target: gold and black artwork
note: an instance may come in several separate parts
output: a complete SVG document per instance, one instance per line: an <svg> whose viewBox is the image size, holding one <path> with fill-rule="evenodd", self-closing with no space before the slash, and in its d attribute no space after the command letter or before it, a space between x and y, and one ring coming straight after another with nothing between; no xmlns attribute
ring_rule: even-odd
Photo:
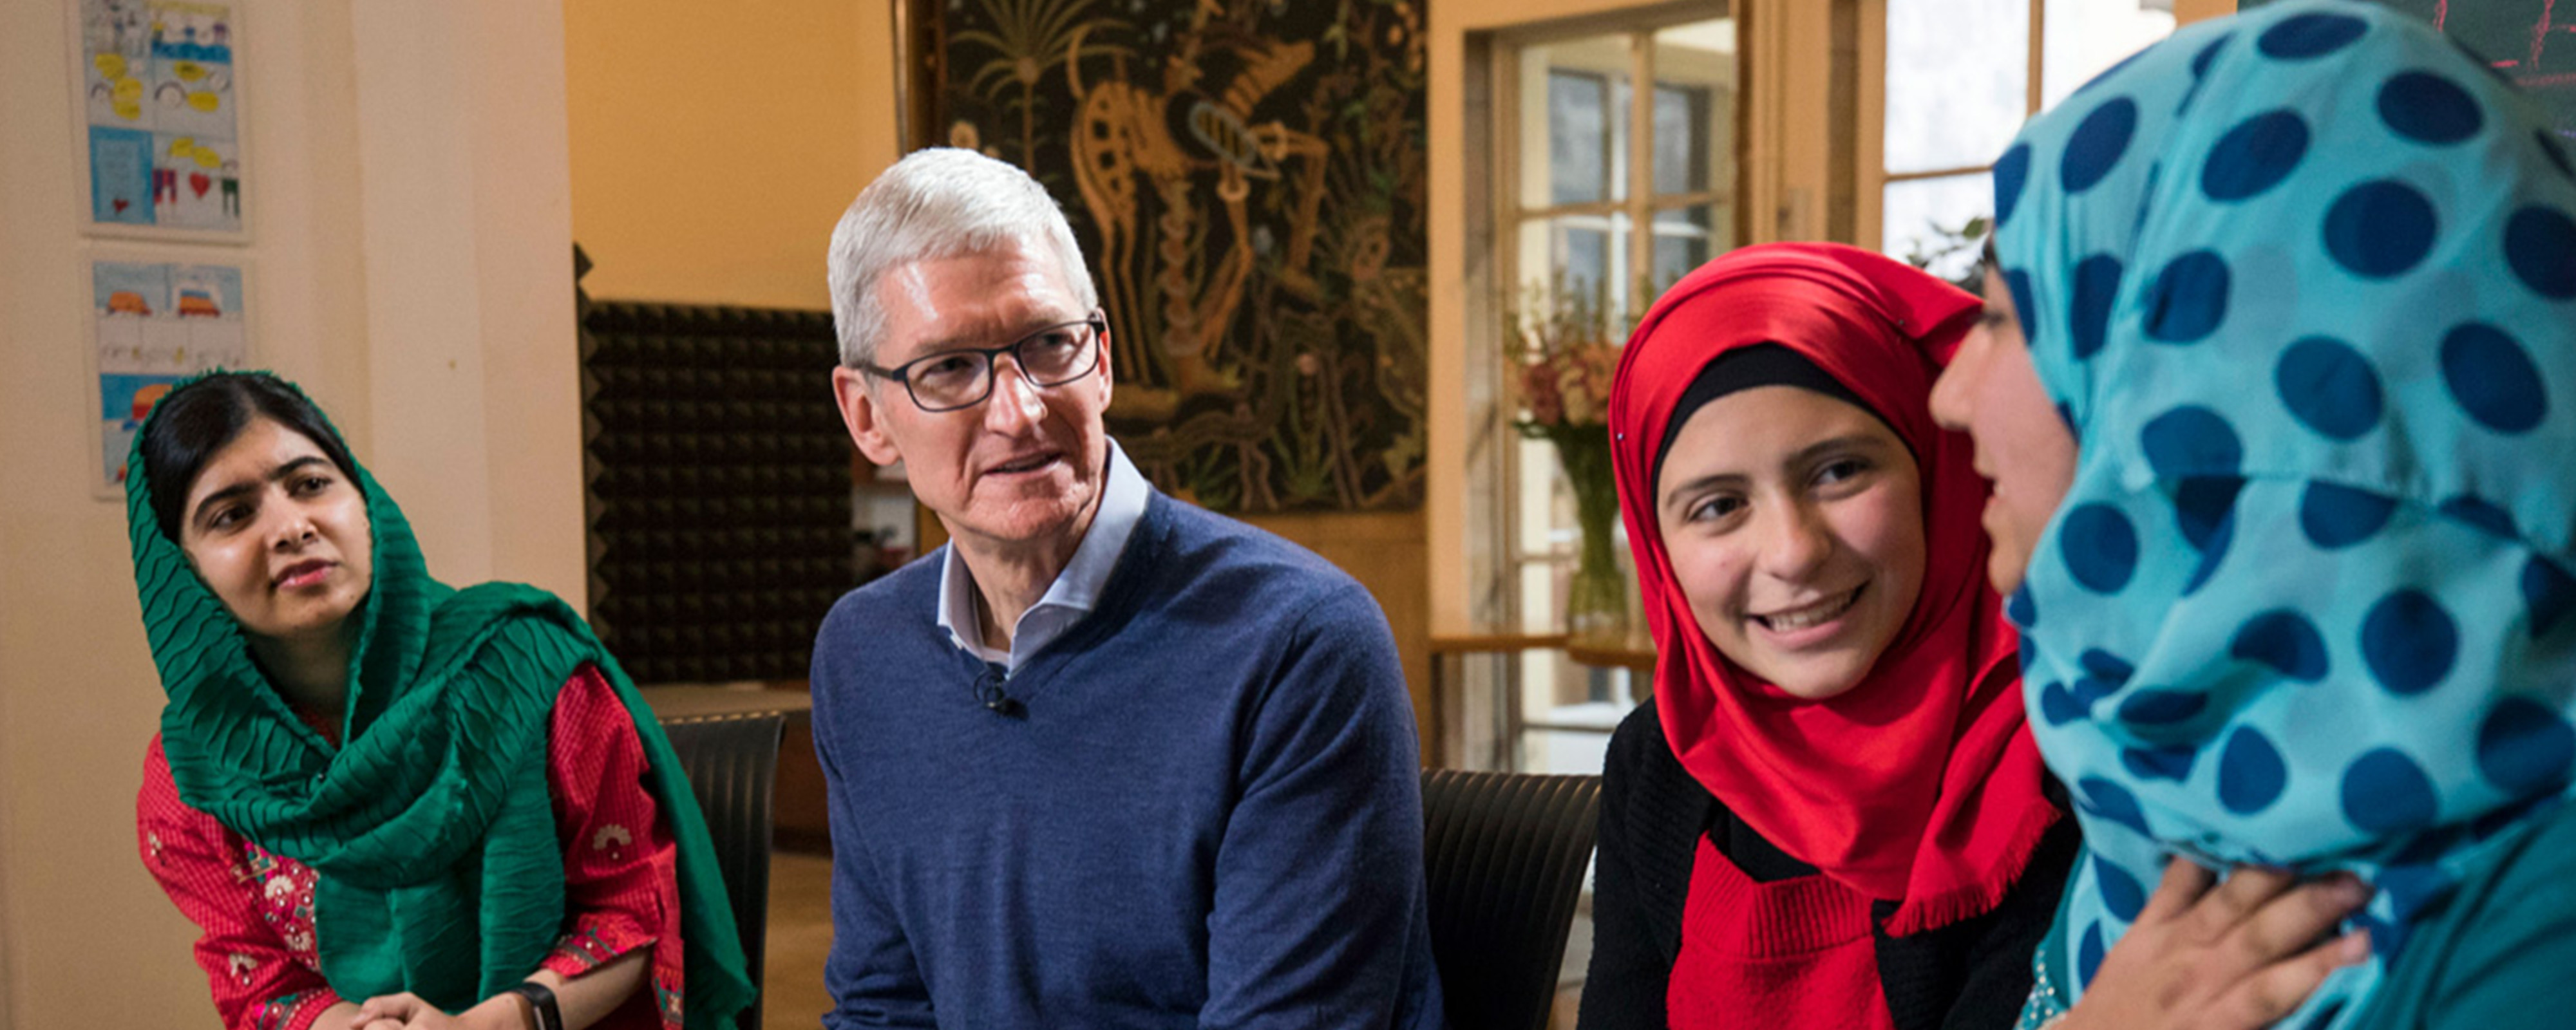
<svg viewBox="0 0 2576 1030"><path fill-rule="evenodd" d="M1114 389L1109 428L1159 488L1218 511L1395 510L1415 508L1422 496L1426 383L1425 62L1421 0L932 0L907 7L926 91L909 109L915 142L972 148L1029 169L1061 202L1089 261L1112 326Z"/></svg>

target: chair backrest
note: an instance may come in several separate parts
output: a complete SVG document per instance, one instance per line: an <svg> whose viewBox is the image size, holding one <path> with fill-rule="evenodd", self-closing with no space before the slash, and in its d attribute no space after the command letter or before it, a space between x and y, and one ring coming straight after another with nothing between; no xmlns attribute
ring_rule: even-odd
<svg viewBox="0 0 2576 1030"><path fill-rule="evenodd" d="M1599 778L1426 769L1421 780L1426 823L1426 863L1432 943L1443 984L1448 1018L1457 1030L1542 1030L1547 1020L1577 901L1596 838Z"/></svg>
<svg viewBox="0 0 2576 1030"><path fill-rule="evenodd" d="M662 727L677 754L708 825L718 863L737 922L748 973L756 989L763 982L776 762L785 717L779 711L666 720ZM762 1024L758 1000L737 1022L741 1030L757 1030Z"/></svg>

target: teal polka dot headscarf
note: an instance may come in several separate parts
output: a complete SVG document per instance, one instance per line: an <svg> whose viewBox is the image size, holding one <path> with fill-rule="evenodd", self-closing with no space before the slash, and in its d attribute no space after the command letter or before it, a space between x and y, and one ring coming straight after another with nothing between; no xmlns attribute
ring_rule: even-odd
<svg viewBox="0 0 2576 1030"><path fill-rule="evenodd" d="M2374 960L2338 972L2287 1026L2348 1026L2420 920L2462 879L2567 795L2576 748L2576 475L2576 175L2535 106L2425 24L2362 3L2299 2L2194 26L2128 60L2031 123L1996 166L1997 253L2044 385L2081 442L2076 478L2007 611L2023 629L2030 723L2051 768L2072 788L2089 849L2039 968L2062 1001L2078 993L2143 904L2168 855L2361 874L2377 891L2357 923L2372 930Z"/></svg>

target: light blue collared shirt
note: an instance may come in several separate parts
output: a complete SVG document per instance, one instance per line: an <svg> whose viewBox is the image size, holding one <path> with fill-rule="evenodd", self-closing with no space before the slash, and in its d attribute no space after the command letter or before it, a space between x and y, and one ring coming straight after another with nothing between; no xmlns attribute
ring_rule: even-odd
<svg viewBox="0 0 2576 1030"><path fill-rule="evenodd" d="M986 646L981 638L978 591L953 542L946 550L938 601L937 624L961 650L987 663L1001 664L1011 673L1092 611L1110 575L1146 509L1152 490L1113 439L1108 445L1107 474L1095 516L1077 550L1038 602L1021 615L1011 633L1011 648L1006 652Z"/></svg>

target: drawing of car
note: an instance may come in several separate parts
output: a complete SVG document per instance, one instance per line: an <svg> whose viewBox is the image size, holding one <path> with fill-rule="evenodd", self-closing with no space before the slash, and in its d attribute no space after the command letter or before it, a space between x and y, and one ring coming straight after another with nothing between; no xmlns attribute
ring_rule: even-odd
<svg viewBox="0 0 2576 1030"><path fill-rule="evenodd" d="M107 308L108 313L120 313L149 316L152 312L140 294L134 291L119 290L111 293L108 299Z"/></svg>
<svg viewBox="0 0 2576 1030"><path fill-rule="evenodd" d="M137 389L131 399L130 413L133 425L139 425L161 398L171 391L171 385L164 383L152 383Z"/></svg>
<svg viewBox="0 0 2576 1030"><path fill-rule="evenodd" d="M222 311L208 291L193 289L183 289L179 295L177 303L177 316L182 317L221 317Z"/></svg>

